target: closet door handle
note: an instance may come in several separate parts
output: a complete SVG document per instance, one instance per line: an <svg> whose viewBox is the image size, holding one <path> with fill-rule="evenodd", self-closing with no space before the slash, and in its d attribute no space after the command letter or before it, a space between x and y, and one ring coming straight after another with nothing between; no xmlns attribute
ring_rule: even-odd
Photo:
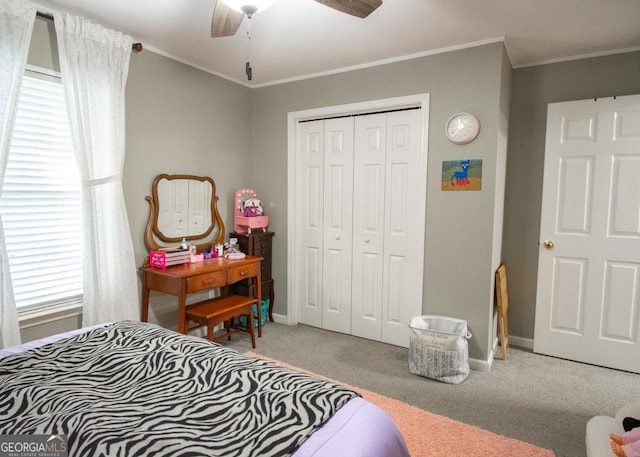
<svg viewBox="0 0 640 457"><path fill-rule="evenodd" d="M335 238L336 240L340 240L341 238L341 236L340 235L336 235Z"/></svg>
<svg viewBox="0 0 640 457"><path fill-rule="evenodd" d="M366 238L364 239L365 243L369 243L370 241L370 239L368 238Z"/></svg>

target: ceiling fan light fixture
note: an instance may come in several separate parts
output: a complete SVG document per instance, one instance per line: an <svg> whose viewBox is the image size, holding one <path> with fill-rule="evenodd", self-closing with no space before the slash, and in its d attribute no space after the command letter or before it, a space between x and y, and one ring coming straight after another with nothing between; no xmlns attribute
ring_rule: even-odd
<svg viewBox="0 0 640 457"><path fill-rule="evenodd" d="M260 12L264 10L273 4L277 0L220 0L232 9L239 12L243 13L250 17L255 13Z"/></svg>

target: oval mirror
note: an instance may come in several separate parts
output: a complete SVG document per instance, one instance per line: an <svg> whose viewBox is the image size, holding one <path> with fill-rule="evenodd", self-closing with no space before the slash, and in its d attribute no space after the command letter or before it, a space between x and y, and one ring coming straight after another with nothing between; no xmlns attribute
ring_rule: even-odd
<svg viewBox="0 0 640 457"><path fill-rule="evenodd" d="M145 232L145 244L148 250L156 250L160 248L180 243L183 238L189 242L195 242L199 251L211 244L224 242L225 230L224 223L217 209L217 199L215 183L210 177L205 177L189 175L176 175L160 174L154 180L152 186L152 196L145 197L150 206L150 211Z"/></svg>

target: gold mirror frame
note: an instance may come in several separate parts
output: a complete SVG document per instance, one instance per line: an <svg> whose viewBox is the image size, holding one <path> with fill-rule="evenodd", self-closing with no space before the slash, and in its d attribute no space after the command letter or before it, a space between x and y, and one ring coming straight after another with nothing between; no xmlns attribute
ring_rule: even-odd
<svg viewBox="0 0 640 457"><path fill-rule="evenodd" d="M144 234L144 238L145 246L148 251L157 250L163 247L174 245L181 242L183 238L188 242L195 242L198 251L211 247L211 245L224 242L225 232L225 225L218 211L217 206L218 197L216 193L216 188L215 183L212 178L205 176L185 175L181 174L177 175L161 174L154 179L152 186L152 196L146 196L145 199L149 205L149 214ZM192 180L199 181L204 183L208 182L211 186L210 212L211 218L209 226L198 234L186 234L186 236L169 236L162 232L158 226L158 219L162 203L159 196L158 187L164 180L170 181L175 180ZM210 237L217 227L217 236ZM160 245L157 240L167 244Z"/></svg>

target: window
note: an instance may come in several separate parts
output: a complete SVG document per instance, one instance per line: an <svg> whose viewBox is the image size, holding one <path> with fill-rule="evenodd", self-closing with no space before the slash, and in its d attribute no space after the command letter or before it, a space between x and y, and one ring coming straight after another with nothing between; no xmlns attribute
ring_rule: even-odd
<svg viewBox="0 0 640 457"><path fill-rule="evenodd" d="M82 300L82 246L81 185L70 134L67 111L61 79L27 72L24 77L19 99L5 178L0 197L0 211L2 215L14 293L19 314L23 316L25 311L50 311L78 306Z"/></svg>

